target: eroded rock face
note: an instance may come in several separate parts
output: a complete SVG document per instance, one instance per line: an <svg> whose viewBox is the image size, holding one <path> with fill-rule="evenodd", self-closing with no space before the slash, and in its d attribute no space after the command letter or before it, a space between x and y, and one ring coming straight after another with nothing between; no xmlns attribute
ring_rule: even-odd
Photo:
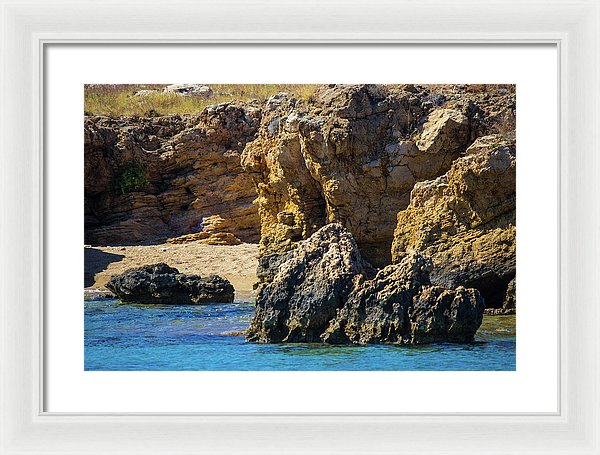
<svg viewBox="0 0 600 455"><path fill-rule="evenodd" d="M437 342L459 342L472 341L483 320L484 300L476 289L467 289L461 286L454 290L450 290L437 286L424 287L408 311L411 323L410 336L411 343L418 344Z"/></svg>
<svg viewBox="0 0 600 455"><path fill-rule="evenodd" d="M122 274L113 277L105 286L110 290L121 300L128 302L147 304L192 304L233 302L235 290L229 281L216 275L203 278L197 275L188 275L180 273L176 268L169 267L166 263L159 263L128 270Z"/></svg>
<svg viewBox="0 0 600 455"><path fill-rule="evenodd" d="M433 180L416 183L411 195L411 202L407 209L398 213L392 252L395 261L399 262L411 251L418 251L432 258L433 264L431 279L433 284L451 288L459 286L473 287L479 290L485 299L487 307L501 307L508 284L514 277L516 268L516 165L514 149L487 139L488 146L481 146L485 141L479 141L477 147L471 146L468 155L457 159L446 174Z"/></svg>
<svg viewBox="0 0 600 455"><path fill-rule="evenodd" d="M352 236L338 224L329 224L315 233L297 249L293 251L287 261L281 264L279 272L274 276L272 282L260 288L256 300L256 311L247 333L247 341L262 342L317 342L336 312L342 305L351 288L354 277L365 272L369 266L363 260Z"/></svg>
<svg viewBox="0 0 600 455"><path fill-rule="evenodd" d="M353 343L357 344L382 343L406 343L410 341L410 321L408 315L408 309L412 306L414 297L418 295L422 286L429 285L429 273L431 269L431 262L420 255L412 255L399 264L387 266L378 272L374 278L369 280L362 276L357 277L353 290L322 336L324 342L335 344Z"/></svg>
<svg viewBox="0 0 600 455"><path fill-rule="evenodd" d="M371 280L358 279L344 306L340 309L321 338L325 342L335 344L371 344L375 343L418 344L438 342L471 342L483 319L484 301L477 290L460 287L454 290L430 285L431 260L417 253L406 256L400 263L387 266L383 269Z"/></svg>
<svg viewBox="0 0 600 455"><path fill-rule="evenodd" d="M397 264L390 265L376 273L362 258L359 250L350 233L339 224L329 224L319 230L290 253L288 260L282 263L272 282L262 285L257 296L255 314L247 334L248 342L323 342L333 344L363 344L380 343L413 344L443 341L467 342L472 340L482 321L484 305L478 290L461 288L450 290L430 286L431 261L420 254L410 254Z"/></svg>
<svg viewBox="0 0 600 455"><path fill-rule="evenodd" d="M258 242L260 224L257 209L253 202L256 192L252 178L240 167L240 155L247 142L254 139L260 122L260 111L256 105L225 103L207 108L197 116L177 116L111 119L104 117L86 117L84 123L86 244L130 244L201 232L211 234L228 233L242 241Z"/></svg>
<svg viewBox="0 0 600 455"><path fill-rule="evenodd" d="M462 92L451 93L434 98L428 88L411 86L330 85L320 88L310 101L297 100L284 94L273 96L264 107L260 129L256 139L247 145L242 157L242 165L254 178L259 196L257 200L261 219L261 255L281 254L292 249L326 223L340 223L352 233L364 257L379 268L391 262L390 249L396 224L396 213L408 206L411 191L416 182L431 179L444 174L459 155L465 151L475 138L491 129L493 123L487 116L498 99L486 94L486 103L478 104Z"/></svg>

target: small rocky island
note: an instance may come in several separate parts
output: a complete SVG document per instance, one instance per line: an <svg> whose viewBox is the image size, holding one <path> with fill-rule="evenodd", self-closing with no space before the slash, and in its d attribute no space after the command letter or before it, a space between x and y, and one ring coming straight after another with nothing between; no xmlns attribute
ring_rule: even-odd
<svg viewBox="0 0 600 455"><path fill-rule="evenodd" d="M112 277L106 285L120 300L131 303L173 305L232 302L234 298L234 289L229 281L214 274L204 279L198 275L188 275L180 273L176 268L170 267L163 262L129 270L119 275Z"/></svg>

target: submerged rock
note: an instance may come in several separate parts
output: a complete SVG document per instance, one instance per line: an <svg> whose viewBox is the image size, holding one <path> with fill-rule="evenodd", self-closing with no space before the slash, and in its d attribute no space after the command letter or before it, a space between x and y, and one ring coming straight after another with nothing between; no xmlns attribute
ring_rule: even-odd
<svg viewBox="0 0 600 455"><path fill-rule="evenodd" d="M188 275L180 273L177 269L162 263L131 269L119 275L112 277L106 285L121 301L146 304L192 304L233 302L235 290L229 281L216 275L211 275L206 278L202 278L198 275Z"/></svg>
<svg viewBox="0 0 600 455"><path fill-rule="evenodd" d="M443 341L470 342L482 321L484 307L483 300L477 290L461 288L450 290L430 285L431 261L420 254L410 254L397 264L388 265L374 276L374 269L363 259L351 234L339 224L331 224L323 227L290 253L288 260L283 263L271 282L260 287L256 303L256 312L247 334L247 340L255 342L323 342L333 344L357 344L388 343L405 344Z"/></svg>

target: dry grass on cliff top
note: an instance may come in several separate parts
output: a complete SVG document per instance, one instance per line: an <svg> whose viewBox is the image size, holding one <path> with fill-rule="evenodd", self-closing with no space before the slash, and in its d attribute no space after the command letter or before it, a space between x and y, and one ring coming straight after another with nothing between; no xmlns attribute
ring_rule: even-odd
<svg viewBox="0 0 600 455"><path fill-rule="evenodd" d="M173 114L196 114L201 112L206 106L234 100L247 101L255 99L260 101L264 101L274 94L281 92L289 92L298 98L307 99L315 92L317 85L303 84L206 84L212 89L213 93L210 97L183 96L172 93L162 93L163 88L168 84L94 84L84 86L84 111L86 115L101 115L110 117L131 116L155 116ZM154 90L158 91L144 96L134 96L140 90Z"/></svg>

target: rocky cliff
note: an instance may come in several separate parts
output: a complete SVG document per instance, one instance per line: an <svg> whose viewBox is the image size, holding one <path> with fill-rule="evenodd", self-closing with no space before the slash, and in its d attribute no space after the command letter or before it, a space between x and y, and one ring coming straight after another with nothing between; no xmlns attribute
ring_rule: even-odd
<svg viewBox="0 0 600 455"><path fill-rule="evenodd" d="M514 279L516 271L516 161L514 148L499 136L487 136L479 139L466 151L466 155L454 161L449 171L436 179L417 183L412 192L409 206L398 214L392 249L394 261L399 263L409 252L417 251L430 257L433 262L432 283L449 287L464 286L477 288L484 297L488 307L499 307L503 305L509 282ZM514 307L514 297L509 297L508 306Z"/></svg>
<svg viewBox="0 0 600 455"><path fill-rule="evenodd" d="M268 281L274 274L268 269L280 263L278 256L295 248L297 244L327 223L340 223L352 233L364 257L372 264L379 267L391 263L391 246L397 221L396 214L408 206L411 192L416 183L443 175L476 138L499 129L501 125L514 123L514 90L499 88L470 92L462 86L424 87L412 86L331 85L320 88L310 101L298 100L283 94L272 97L265 106L257 138L247 145L242 156L242 166L253 176L258 192L258 205L261 221L261 262L259 276Z"/></svg>
<svg viewBox="0 0 600 455"><path fill-rule="evenodd" d="M369 319L369 313L360 309L377 287L398 273L385 267L399 264L416 252L431 259L430 283L441 288L428 293L428 299L446 306L451 301L475 301L479 299L460 287L477 289L489 307L515 307L514 285L506 292L515 275L516 252L515 187L515 87L482 85L328 85L319 87L309 99L297 99L283 92L262 103L226 103L207 107L200 115L133 118L86 117L85 122L85 185L86 243L98 244L134 243L169 238L172 243L195 241L223 244L260 241L258 276L264 286L274 281L279 271L287 266L298 246L324 226L334 224L344 227L355 242L365 269L351 274L362 276L371 291L338 300L330 307ZM345 325L326 336L362 342L371 336ZM376 284L373 266L382 270ZM334 315L326 309L326 320L333 321Z"/></svg>
<svg viewBox="0 0 600 455"><path fill-rule="evenodd" d="M206 108L201 114L193 116L174 116L139 118L135 117L113 119L105 117L86 117L84 122L85 184L85 243L101 245L137 243L202 232L202 241L222 243L224 238L229 243L259 241L259 221L257 209L253 203L256 193L252 179L240 166L240 156L246 144L255 138L260 123L261 113L257 104L225 103Z"/></svg>

